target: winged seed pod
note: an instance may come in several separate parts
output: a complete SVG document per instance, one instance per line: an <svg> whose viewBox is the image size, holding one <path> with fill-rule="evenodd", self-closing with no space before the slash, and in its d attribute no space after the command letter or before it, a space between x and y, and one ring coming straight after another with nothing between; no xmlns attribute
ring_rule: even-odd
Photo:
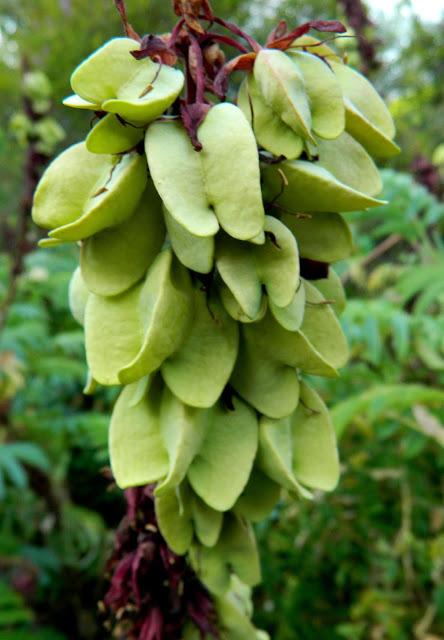
<svg viewBox="0 0 444 640"><path fill-rule="evenodd" d="M207 0L185 10L180 1L174 4L180 19L171 36L138 38L119 3L129 37L112 39L83 62L72 74L73 95L64 104L98 112L99 119L84 141L67 149L46 169L34 197L33 220L50 233L40 244L49 247L69 242L79 243L79 264L69 286L69 302L74 318L84 326L89 376L85 392L93 393L97 385L121 386L109 428L109 457L116 483L148 510L150 528L200 581L218 619L219 637L228 640L265 640L267 636L253 627L250 589L260 581L260 563L252 524L268 517L284 493L310 499L312 490L331 491L340 479L335 434L327 408L305 376L336 377L348 359L348 348L338 317L345 305L345 293L332 264L354 252L346 212L380 206L381 180L371 155L388 156L397 151L391 115L369 82L345 64L329 46L308 34L310 27L323 31L343 31L338 23L313 22L289 31L282 24L269 37L265 49L236 27L217 18L218 24L232 32L223 41L247 52L227 62L217 55L210 65L201 48L218 46L206 24L215 18ZM216 637L212 620L184 619L170 636L166 626L162 637L194 639ZM159 610L148 604L139 623L132 603L134 637L159 637ZM246 72L235 103L216 101L233 70ZM235 39L242 35L251 51ZM119 613L127 610L117 598Z"/></svg>

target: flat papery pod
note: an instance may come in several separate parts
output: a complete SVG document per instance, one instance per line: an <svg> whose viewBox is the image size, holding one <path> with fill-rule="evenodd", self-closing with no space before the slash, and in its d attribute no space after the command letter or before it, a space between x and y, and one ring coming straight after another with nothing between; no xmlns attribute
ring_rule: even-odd
<svg viewBox="0 0 444 640"><path fill-rule="evenodd" d="M222 279L218 279L217 285L220 298L225 309L233 319L239 322L246 323L255 322L261 320L264 316L267 310L267 296L262 296L262 302L257 315L251 318L246 314Z"/></svg>
<svg viewBox="0 0 444 640"><path fill-rule="evenodd" d="M280 219L295 235L301 257L330 264L348 258L352 253L354 248L352 234L349 226L340 214L327 212L317 212L305 217L299 217L293 214L283 213Z"/></svg>
<svg viewBox="0 0 444 640"><path fill-rule="evenodd" d="M131 51L140 50L140 43L130 38L113 38L91 55L75 69L71 77L71 85L75 93L86 101L100 105L101 110L119 114L123 118L136 122L147 123L160 116L176 99L182 90L184 82L184 76L180 70L153 62L149 57L138 61L131 55Z"/></svg>
<svg viewBox="0 0 444 640"><path fill-rule="evenodd" d="M128 384L158 369L171 354L178 350L188 334L193 317L193 297L190 277L188 272L177 260L170 249L166 249L157 256L148 271L147 276L141 288L137 306L137 310L141 325L139 330L142 336L138 352L119 371L119 383Z"/></svg>
<svg viewBox="0 0 444 640"><path fill-rule="evenodd" d="M337 486L340 471L335 430L328 410L324 403L317 393L305 383L301 383L301 399L295 414L291 417L293 444L292 454L293 458L293 470L296 477L301 483L311 488L331 491Z"/></svg>
<svg viewBox="0 0 444 640"><path fill-rule="evenodd" d="M69 306L71 313L74 318L80 325L84 326L86 306L89 294L89 290L86 286L79 267L77 267L73 273L70 280L68 294Z"/></svg>
<svg viewBox="0 0 444 640"><path fill-rule="evenodd" d="M240 516L252 522L258 522L268 517L273 509L279 501L281 496L281 488L279 484L275 482L258 468L254 466L247 484L242 494L234 506L234 511Z"/></svg>
<svg viewBox="0 0 444 640"><path fill-rule="evenodd" d="M88 297L85 314L85 341L87 362L93 376L99 384L108 385L120 385L119 372L133 360L140 349L142 342L142 336L140 324L139 301L142 289L142 284L138 284L118 296L105 297L90 293ZM135 378L128 382L134 382Z"/></svg>
<svg viewBox="0 0 444 640"><path fill-rule="evenodd" d="M215 602L216 609L218 616L220 625L222 629L222 637L231 640L257 640L257 631L250 619L236 604L236 600L225 597L216 597Z"/></svg>
<svg viewBox="0 0 444 640"><path fill-rule="evenodd" d="M312 54L326 59L328 62L333 61L340 63L341 59L334 50L327 45L321 40L309 35L303 35L295 40L287 51L289 54L295 51L305 51Z"/></svg>
<svg viewBox="0 0 444 640"><path fill-rule="evenodd" d="M304 318L306 298L305 289L301 280L290 304L284 307L280 307L276 305L270 300L269 303L269 307L272 314L281 326L290 331L297 331L301 326Z"/></svg>
<svg viewBox="0 0 444 640"><path fill-rule="evenodd" d="M238 325L228 314L215 293L204 291L196 286L190 298L194 305L194 317L192 325L183 343L164 363L161 370L164 380L172 392L185 403L194 407L211 407L220 396L232 372L238 352ZM179 322L177 309L171 309L171 321L175 323Z"/></svg>
<svg viewBox="0 0 444 640"><path fill-rule="evenodd" d="M399 153L399 148L393 141L395 133L395 126L390 113L384 102L370 82L361 74L348 66L332 62L332 67L342 89L345 100L346 114L346 128L349 133L364 146L371 155L378 157L390 157Z"/></svg>
<svg viewBox="0 0 444 640"><path fill-rule="evenodd" d="M240 518L231 513L225 515L223 527L218 543L213 548L201 547L193 548L191 552L191 562L200 579L213 595L225 596L231 585L231 578L233 573L248 586L254 586L260 582L261 577L259 557L256 542L252 528Z"/></svg>
<svg viewBox="0 0 444 640"><path fill-rule="evenodd" d="M209 425L201 448L188 469L188 481L198 496L210 507L219 511L226 511L233 506L243 491L248 481L258 446L258 427L256 414L252 408L238 398L232 397L232 408L227 408L219 401L209 412Z"/></svg>
<svg viewBox="0 0 444 640"><path fill-rule="evenodd" d="M157 377L144 384L144 392L141 396L138 383L125 387L121 393L114 407L111 419L109 433L109 446L111 465L114 477L119 487L123 489L159 481L168 473L168 455L164 445L160 431L159 416L161 389L161 381Z"/></svg>
<svg viewBox="0 0 444 640"><path fill-rule="evenodd" d="M131 124L119 119L115 114L108 114L97 122L86 138L85 143L88 150L93 153L100 154L117 154L129 151L144 139L145 129L139 126Z"/></svg>
<svg viewBox="0 0 444 640"><path fill-rule="evenodd" d="M331 301L325 299L321 292L311 283L304 281L304 285L306 292L306 305L303 323L299 332L300 336L305 338L310 343L312 361L309 366L310 357L305 353L298 367L304 372L315 375L325 375L320 370L317 374L317 369L323 370L324 366L321 362L316 363L315 358L320 357L328 367L339 369L345 365L349 356L349 349L346 338L342 330L336 315L331 307Z"/></svg>
<svg viewBox="0 0 444 640"><path fill-rule="evenodd" d="M298 50L290 50L286 53L297 66L302 75L310 105L313 133L325 139L335 139L345 130L345 109L342 91L336 77L328 63L324 61L315 55Z"/></svg>
<svg viewBox="0 0 444 640"><path fill-rule="evenodd" d="M89 101L85 100L76 94L72 94L63 100L63 105L68 107L87 110L100 111L101 107L100 104L96 104Z"/></svg>
<svg viewBox="0 0 444 640"><path fill-rule="evenodd" d="M190 548L193 538L194 531L189 503L190 497L190 493L186 484L164 492L160 495L155 495L155 509L156 517L160 532L171 550L178 555L184 555Z"/></svg>
<svg viewBox="0 0 444 640"><path fill-rule="evenodd" d="M168 472L164 480L156 489L155 494L160 496L176 487L183 481L192 462L201 448L205 437L211 423L211 419L208 411L194 408L183 403L165 388L162 399L160 417L160 429L164 444L168 453L169 463Z"/></svg>
<svg viewBox="0 0 444 640"><path fill-rule="evenodd" d="M363 147L346 131L334 140L322 140L318 138L317 145L319 160L319 165L334 175L335 179L358 191L374 197L382 191L382 182L380 174L372 159Z"/></svg>
<svg viewBox="0 0 444 640"><path fill-rule="evenodd" d="M213 236L201 237L195 235L191 233L172 216L164 206L164 217L171 245L176 256L183 265L196 272L207 274L212 270L214 261L215 243Z"/></svg>
<svg viewBox="0 0 444 640"><path fill-rule="evenodd" d="M43 248L51 248L66 244L65 240L60 240L56 238L45 237L38 241L38 247Z"/></svg>
<svg viewBox="0 0 444 640"><path fill-rule="evenodd" d="M160 200L150 180L147 187L135 209L132 216L119 225L104 230L86 239L82 242L80 254L80 264L83 278L89 290L94 293L104 296L113 296L122 293L141 279L158 254L164 242L165 230Z"/></svg>
<svg viewBox="0 0 444 640"><path fill-rule="evenodd" d="M268 477L287 490L297 493L303 497L310 498L311 494L303 487L296 477L293 471L293 435L291 419L290 417L278 420L271 419L264 416L260 419L259 434L259 442L258 465Z"/></svg>
<svg viewBox="0 0 444 640"><path fill-rule="evenodd" d="M309 101L305 88L304 81L301 73L287 54L276 49L263 49L256 55L253 71L257 86L266 104L296 133L302 137L313 141L311 130L311 117Z"/></svg>
<svg viewBox="0 0 444 640"><path fill-rule="evenodd" d="M330 211L335 210L344 212L364 209L382 205L384 202L357 191L336 179L333 174L314 162L299 160L281 162L277 165L268 165L263 167L263 174L266 200L276 202L289 213Z"/></svg>
<svg viewBox="0 0 444 640"><path fill-rule="evenodd" d="M297 245L293 234L278 219L271 216L265 216L265 244L260 246L247 247L241 243L227 236L221 236L217 242L216 251L216 266L222 279L228 287L245 314L252 319L258 316L262 303L262 287L264 286L269 299L276 305L284 307L291 303L299 281L299 257Z"/></svg>
<svg viewBox="0 0 444 640"><path fill-rule="evenodd" d="M222 228L230 235L240 240L255 239L264 229L264 212L260 181L259 159L256 141L252 130L242 111L235 104L221 103L211 108L198 130L198 137L203 147L201 154L204 168L207 197L216 214Z"/></svg>
<svg viewBox="0 0 444 640"><path fill-rule="evenodd" d="M146 185L146 167L144 159L135 152L122 157L92 154L88 151L84 143L79 143L68 148L51 163L44 173L35 192L32 214L34 222L41 227L52 229L50 236L64 241L76 241L90 236L97 232L122 222L131 215Z"/></svg>
<svg viewBox="0 0 444 640"><path fill-rule="evenodd" d="M297 406L299 395L299 382L295 368L284 363L268 353L264 353L261 347L254 343L257 339L261 340L260 332L270 314L268 313L262 321L252 324L246 325L240 343L239 355L230 382L237 392L260 413L275 418L280 418L291 414ZM268 336L270 340L274 340L274 331L270 331ZM280 327L275 320L274 322L276 326ZM249 331L250 327L254 330Z"/></svg>
<svg viewBox="0 0 444 640"><path fill-rule="evenodd" d="M253 74L249 74L240 87L237 100L238 105L251 125L259 145L277 157L283 156L288 159L295 159L301 155L304 145L302 137L287 125L264 100L258 88Z"/></svg>
<svg viewBox="0 0 444 640"><path fill-rule="evenodd" d="M264 213L260 184L258 152L254 135L244 115L236 106L224 102L211 108L198 130L198 136L203 148L200 152L195 151L183 126L177 122L156 122L148 128L146 138L146 151L150 171L157 189L172 217L194 235L207 237L216 234L220 224L231 236L249 241L263 231Z"/></svg>
<svg viewBox="0 0 444 640"><path fill-rule="evenodd" d="M190 504L195 533L196 537L201 544L208 547L213 547L217 542L219 538L223 523L223 513L211 508L194 493Z"/></svg>
<svg viewBox="0 0 444 640"><path fill-rule="evenodd" d="M312 281L311 284L315 286L326 300L330 301L336 314L340 315L344 311L346 304L346 296L341 279L333 268L329 266L328 277L321 279Z"/></svg>

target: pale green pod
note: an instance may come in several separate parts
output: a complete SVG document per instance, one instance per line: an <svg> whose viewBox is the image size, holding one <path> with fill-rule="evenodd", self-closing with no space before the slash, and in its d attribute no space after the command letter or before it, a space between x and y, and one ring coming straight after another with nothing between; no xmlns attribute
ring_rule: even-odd
<svg viewBox="0 0 444 640"><path fill-rule="evenodd" d="M92 154L86 148L84 143L79 143L68 148L51 163L44 173L35 192L32 214L34 222L38 225L52 230L49 235L63 241L74 241L88 237L104 229L120 223L130 216L144 189L147 180L145 163L142 157L134 153L120 157Z"/></svg>
<svg viewBox="0 0 444 640"><path fill-rule="evenodd" d="M63 105L68 107L87 110L100 111L101 107L100 104L95 104L87 100L85 100L76 94L73 94L63 99Z"/></svg>
<svg viewBox="0 0 444 640"><path fill-rule="evenodd" d="M336 370L344 366L348 360L349 352L347 341L336 316L329 303L318 289L306 280L304 286L306 290L306 305L303 323L299 332L300 338L304 338L310 344L310 355L305 353L298 365L305 373L316 375L324 375L322 371L327 364L326 369L332 368ZM334 375L326 372L325 375Z"/></svg>
<svg viewBox="0 0 444 640"><path fill-rule="evenodd" d="M86 147L90 152L98 154L117 154L129 151L144 139L145 129L142 127L119 121L118 117L113 114L109 114L99 120L91 130L85 140Z"/></svg>
<svg viewBox="0 0 444 640"><path fill-rule="evenodd" d="M214 547L219 538L223 523L223 513L211 508L204 501L194 494L191 500L191 510L195 533L197 540L203 545L209 547Z"/></svg>
<svg viewBox="0 0 444 640"><path fill-rule="evenodd" d="M311 118L309 102L302 75L289 57L282 51L275 49L262 49L257 55L254 65L253 72L259 90L268 106L294 131L303 137L313 141L311 133Z"/></svg>
<svg viewBox="0 0 444 640"><path fill-rule="evenodd" d="M310 498L311 494L300 484L293 471L293 433L291 419L290 417L279 420L270 419L264 416L260 419L259 434L259 442L258 465L272 480L288 490L295 492L303 497Z"/></svg>
<svg viewBox="0 0 444 640"><path fill-rule="evenodd" d="M262 285L264 285L269 298L276 305L284 307L291 303L299 282L299 258L297 245L293 234L277 219L271 216L266 216L264 229L266 238L264 245L247 248L240 243L226 236L219 239L216 250L216 265L222 279L229 288L231 292L245 314L252 319L256 318L260 312L262 304Z"/></svg>
<svg viewBox="0 0 444 640"><path fill-rule="evenodd" d="M217 281L217 287L221 301L225 309L234 320L244 323L256 322L260 320L264 317L267 310L267 297L262 295L262 301L258 313L255 317L251 318L245 313L227 286L220 277Z"/></svg>
<svg viewBox="0 0 444 640"><path fill-rule="evenodd" d="M294 40L291 46L286 52L291 53L294 51L305 51L312 54L326 59L328 62L335 61L340 63L341 59L331 48L318 38L308 35L304 35Z"/></svg>
<svg viewBox="0 0 444 640"><path fill-rule="evenodd" d="M162 364L162 375L167 385L174 394L184 402L194 407L210 407L217 401L229 379L236 360L238 349L238 326L226 311L216 295L196 287L190 297L194 304L194 322L182 345ZM172 322L179 323L179 318L176 309L171 309Z"/></svg>
<svg viewBox="0 0 444 640"><path fill-rule="evenodd" d="M160 416L160 430L169 459L168 472L164 480L156 489L155 494L160 496L178 486L184 479L193 460L199 452L210 425L210 417L208 412L188 406L175 397L169 390L165 389L162 398Z"/></svg>
<svg viewBox="0 0 444 640"><path fill-rule="evenodd" d="M82 276L80 268L78 266L73 273L70 280L68 293L69 307L72 315L79 324L83 326L85 321L85 313L89 292Z"/></svg>
<svg viewBox="0 0 444 640"><path fill-rule="evenodd" d="M142 339L139 310L139 300L142 289L142 284L138 284L118 296L108 297L99 296L91 293L88 298L85 316L85 341L87 362L93 376L99 384L108 385L120 385L119 372L132 361L140 349Z"/></svg>
<svg viewBox="0 0 444 640"><path fill-rule="evenodd" d="M119 383L128 384L159 368L165 360L179 348L188 333L193 316L193 301L190 277L187 271L174 257L170 249L161 252L151 265L140 293L137 305L137 313L140 320L140 331L142 338L138 352L119 371Z"/></svg>
<svg viewBox="0 0 444 640"><path fill-rule="evenodd" d="M39 240L37 244L39 248L51 248L65 244L66 244L66 242L62 240L55 238L46 237Z"/></svg>
<svg viewBox="0 0 444 640"><path fill-rule="evenodd" d="M160 116L175 100L183 89L184 77L180 70L153 62L149 57L138 61L131 55L131 51L140 50L140 43L129 38L113 38L92 54L76 68L71 77L71 85L75 93L86 101L100 105L101 110L117 113L122 117L131 121L147 123Z"/></svg>
<svg viewBox="0 0 444 640"><path fill-rule="evenodd" d="M215 605L222 631L222 638L226 638L226 640L257 640L257 631L248 616L236 606L238 601L234 598L230 599L227 597L219 597L215 599Z"/></svg>
<svg viewBox="0 0 444 640"><path fill-rule="evenodd" d="M337 213L323 212L311 213L309 217L300 217L286 213L281 214L281 220L292 232L295 236L301 257L330 264L347 258L352 254L354 247L350 228L341 215Z"/></svg>
<svg viewBox="0 0 444 640"><path fill-rule="evenodd" d="M189 549L192 543L194 533L189 503L190 501L190 495L188 486L184 485L174 489L170 489L155 497L155 512L160 532L173 552L179 555L184 555Z"/></svg>
<svg viewBox="0 0 444 640"><path fill-rule="evenodd" d="M393 141L395 133L395 127L391 115L384 102L372 85L363 75L348 66L331 61L332 67L344 94L346 111L346 128L349 133L364 146L371 155L378 157L390 157L399 153L399 148Z"/></svg>
<svg viewBox="0 0 444 640"><path fill-rule="evenodd" d="M355 190L370 196L374 196L380 193L382 189L382 182L380 174L372 159L362 146L346 131L334 140L317 140L319 160L319 165L331 173L339 181Z"/></svg>
<svg viewBox="0 0 444 640"><path fill-rule="evenodd" d="M160 433L159 414L160 397L161 391L160 380L157 378L144 385L144 392L141 396L138 383L125 387L121 393L114 407L109 428L109 446L111 465L114 477L119 487L123 489L159 481L168 473L168 456Z"/></svg>
<svg viewBox="0 0 444 640"><path fill-rule="evenodd" d="M241 240L255 239L263 230L264 222L264 211L261 191L259 161L256 141L252 130L241 110L231 103L221 103L211 108L198 130L198 137L203 147L201 154L205 175L205 183L208 200L215 211L221 227L230 235Z"/></svg>
<svg viewBox="0 0 444 640"><path fill-rule="evenodd" d="M205 189L205 180L203 164L200 154L194 151L190 140L183 126L178 121L162 121L151 124L147 129L145 141L146 155L151 176L167 210L174 219L190 233L199 237L213 236L218 230L219 226L217 218L208 201Z"/></svg>
<svg viewBox="0 0 444 640"><path fill-rule="evenodd" d="M335 139L345 130L345 111L342 91L337 79L330 66L318 57L309 53L290 49L287 54L297 66L302 75L310 107L313 133L325 139Z"/></svg>
<svg viewBox="0 0 444 640"><path fill-rule="evenodd" d="M258 441L258 427L255 412L246 404L238 398L233 398L233 408L227 409L219 402L210 410L209 425L201 448L188 469L188 479L195 492L207 505L219 511L226 511L234 505L247 484L256 454ZM229 473L229 482L227 482L227 473Z"/></svg>
<svg viewBox="0 0 444 640"><path fill-rule="evenodd" d="M381 205L385 201L378 200L354 189L336 179L329 171L315 163L298 160L282 162L278 165L268 165L263 168L263 174L266 190L266 200L275 201L285 210L291 213L307 212L340 211L344 212L364 209Z"/></svg>
<svg viewBox="0 0 444 640"><path fill-rule="evenodd" d="M291 414L297 406L299 395L299 382L295 368L284 363L273 356L263 352L261 340L261 335L267 335L267 339L274 340L274 331L261 332L270 314L267 314L262 321L252 324L244 325L243 336L241 340L238 359L230 381L237 392L259 412L271 417L280 418Z"/></svg>
<svg viewBox="0 0 444 640"><path fill-rule="evenodd" d="M346 295L340 278L334 269L330 266L327 278L319 279L311 282L320 292L325 299L331 302L333 308L336 314L339 315L344 311L346 304Z"/></svg>
<svg viewBox="0 0 444 640"><path fill-rule="evenodd" d="M264 100L258 88L253 74L249 74L242 84L239 90L237 102L251 126L259 145L277 157L282 156L288 159L295 159L301 155L304 145L302 137L287 125Z"/></svg>
<svg viewBox="0 0 444 640"><path fill-rule="evenodd" d="M261 575L259 557L255 537L251 526L233 514L226 514L221 534L217 544L211 548L202 547L192 548L191 553L191 562L200 579L213 595L224 596L230 588L232 574L238 576L242 582L249 586L254 586L260 582Z"/></svg>
<svg viewBox="0 0 444 640"><path fill-rule="evenodd" d="M339 461L335 433L331 418L327 408L317 393L305 383L301 384L301 400L295 413L291 418L292 428L292 465L295 476L304 485L314 489L320 489L328 492L335 488L339 480Z"/></svg>
<svg viewBox="0 0 444 640"><path fill-rule="evenodd" d="M163 206L164 217L170 241L174 252L181 263L193 271L206 274L212 270L214 261L215 244L214 237L210 236L206 237L200 237L191 233L171 216L167 209Z"/></svg>
<svg viewBox="0 0 444 640"><path fill-rule="evenodd" d="M160 200L150 180L132 216L119 225L106 229L83 241L81 246L80 257L80 264L84 281L91 292L104 296L119 295L141 279L159 252L164 242L165 232Z"/></svg>
<svg viewBox="0 0 444 640"><path fill-rule="evenodd" d="M290 331L296 331L300 329L304 318L306 298L305 289L301 280L290 304L284 307L279 307L269 300L269 307L272 314L281 326Z"/></svg>
<svg viewBox="0 0 444 640"><path fill-rule="evenodd" d="M281 488L279 484L275 482L255 466L253 469L248 482L242 494L234 506L234 510L239 516L243 517L252 522L258 522L268 517L270 513L279 501L281 496Z"/></svg>

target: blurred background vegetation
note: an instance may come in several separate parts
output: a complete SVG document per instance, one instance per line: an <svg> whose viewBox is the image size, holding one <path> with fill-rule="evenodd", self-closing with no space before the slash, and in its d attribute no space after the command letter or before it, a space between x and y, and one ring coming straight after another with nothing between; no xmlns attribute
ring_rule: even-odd
<svg viewBox="0 0 444 640"><path fill-rule="evenodd" d="M396 121L403 153L383 169L385 206L375 211L350 215L356 248L353 258L337 266L350 300L341 320L352 345L352 359L339 380L322 382L322 390L331 405L340 441L343 472L340 488L331 495L317 495L313 503L283 501L270 519L259 527L265 584L255 592L257 623L269 631L273 640L437 640L444 638L444 209L442 202L444 155L444 0L427 0L427 16L421 15L407 2L384 2L348 0L213 0L218 13L240 22L261 39L280 16L295 24L310 18L341 18L360 38L338 39L335 46L370 77L387 100ZM108 38L122 32L112 0L0 0L0 353L0 640L104 640L97 605L103 590L104 566L115 528L123 514L122 496L111 481L107 456L107 422L115 391L99 391L93 398L82 394L86 374L82 334L67 309L67 284L77 259L75 248L36 249L37 230L27 225L30 191L47 160L63 146L79 140L90 127L89 116L61 107L61 99L69 93L69 75L76 64ZM170 2L157 0L126 0L131 20L139 31L164 32L171 23Z"/></svg>

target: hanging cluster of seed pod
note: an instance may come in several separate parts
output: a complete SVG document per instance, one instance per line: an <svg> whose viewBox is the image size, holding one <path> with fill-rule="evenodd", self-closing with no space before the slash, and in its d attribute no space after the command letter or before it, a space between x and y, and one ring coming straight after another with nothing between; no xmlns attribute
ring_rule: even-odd
<svg viewBox="0 0 444 640"><path fill-rule="evenodd" d="M267 637L251 625L248 589L260 582L260 566L252 524L265 518L279 501L282 489L309 498L313 490L332 490L338 482L339 466L335 435L327 408L305 376L336 376L348 357L347 345L337 317L345 302L340 280L329 265L350 255L353 240L342 213L378 206L381 181L371 155L385 157L397 152L391 115L370 83L323 42L306 34L311 29L341 33L343 26L335 22L311 22L291 31L281 22L263 48L239 28L214 16L207 2L175 3L180 20L170 35L139 37L127 24L128 37L112 39L80 64L70 79L75 94L64 101L69 107L93 110L100 117L84 141L67 149L48 167L35 194L33 219L50 232L45 247L73 241L80 244L80 265L73 275L69 294L73 316L84 326L90 391L97 385L123 385L111 419L109 438L111 465L118 486L125 488L157 483L154 493L156 517L162 535L175 554L185 555L215 601L223 637L244 640ZM218 43L236 47L240 55L226 63ZM227 82L236 69L246 74L237 93ZM229 36L208 31L214 23L231 32ZM189 627L186 638L198 633Z"/></svg>

